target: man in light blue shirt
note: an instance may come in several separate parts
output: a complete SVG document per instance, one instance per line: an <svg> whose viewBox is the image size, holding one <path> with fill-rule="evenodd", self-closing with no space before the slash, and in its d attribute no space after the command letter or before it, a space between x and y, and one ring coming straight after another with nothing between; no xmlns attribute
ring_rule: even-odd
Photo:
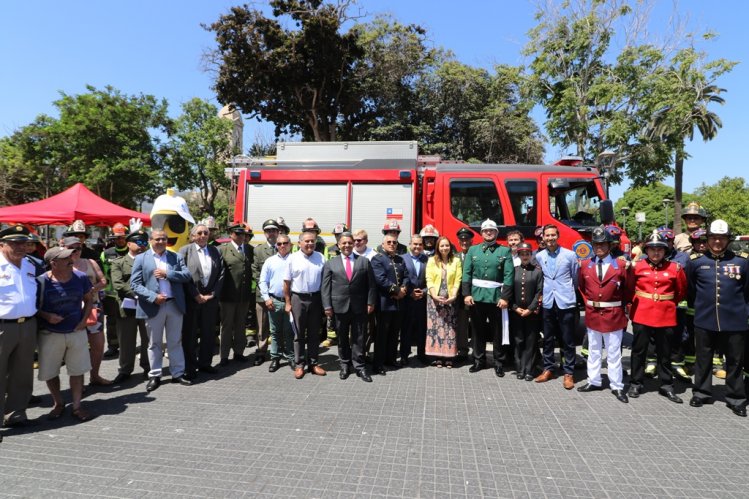
<svg viewBox="0 0 749 499"><path fill-rule="evenodd" d="M575 342L574 338L575 318L577 312L576 294L579 264L575 253L558 245L559 230L557 226L550 224L543 227L543 238L546 248L537 253L536 259L544 274L543 309L544 333L543 358L544 371L534 380L538 383L549 381L555 377L553 370L555 363L554 350L556 344L561 337L562 343L562 353L564 360L564 388L569 390L574 387L573 373L575 362Z"/></svg>
<svg viewBox="0 0 749 499"><path fill-rule="evenodd" d="M274 372L279 369L281 356L287 360L291 369L295 369L293 345L293 334L289 314L285 311L284 280L288 265L288 256L291 250L290 239L286 234L279 234L275 243L278 252L266 259L262 266L258 281L260 296L264 306L268 310L269 330L271 340L270 349L270 359L269 372Z"/></svg>

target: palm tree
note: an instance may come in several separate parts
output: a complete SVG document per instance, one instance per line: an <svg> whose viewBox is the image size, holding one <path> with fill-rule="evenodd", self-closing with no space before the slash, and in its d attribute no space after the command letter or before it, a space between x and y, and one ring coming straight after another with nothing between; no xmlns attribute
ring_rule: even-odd
<svg viewBox="0 0 749 499"><path fill-rule="evenodd" d="M686 152L686 139L693 140L696 129L704 141L713 140L722 126L721 118L707 107L712 103L725 104L720 94L727 91L709 82L705 73L695 65L700 56L691 49L687 49L675 57L676 66L663 72L663 78L659 90L663 92L662 101L668 103L652 115L646 134L648 138L669 142L674 152L674 232L681 233L681 209L684 160L689 156Z"/></svg>

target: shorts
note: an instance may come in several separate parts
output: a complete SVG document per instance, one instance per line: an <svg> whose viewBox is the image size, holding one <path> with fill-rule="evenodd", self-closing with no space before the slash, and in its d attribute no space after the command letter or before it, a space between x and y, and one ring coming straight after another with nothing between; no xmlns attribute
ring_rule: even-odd
<svg viewBox="0 0 749 499"><path fill-rule="evenodd" d="M87 334L84 329L69 333L57 333L41 329L38 335L39 370L37 378L41 381L47 381L59 376L63 360L65 363L68 376L77 376L85 374L91 370L91 365Z"/></svg>

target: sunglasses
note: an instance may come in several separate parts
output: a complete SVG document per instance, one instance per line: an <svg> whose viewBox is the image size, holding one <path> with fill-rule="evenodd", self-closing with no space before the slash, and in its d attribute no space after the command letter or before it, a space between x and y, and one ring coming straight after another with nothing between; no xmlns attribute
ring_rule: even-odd
<svg viewBox="0 0 749 499"><path fill-rule="evenodd" d="M360 238L352 240L357 243L366 241L366 239Z"/></svg>
<svg viewBox="0 0 749 499"><path fill-rule="evenodd" d="M290 244L290 242L278 242L277 241L276 246L285 246Z"/></svg>
<svg viewBox="0 0 749 499"><path fill-rule="evenodd" d="M137 246L146 246L148 245L148 241L141 240L137 240L135 241L134 241Z"/></svg>

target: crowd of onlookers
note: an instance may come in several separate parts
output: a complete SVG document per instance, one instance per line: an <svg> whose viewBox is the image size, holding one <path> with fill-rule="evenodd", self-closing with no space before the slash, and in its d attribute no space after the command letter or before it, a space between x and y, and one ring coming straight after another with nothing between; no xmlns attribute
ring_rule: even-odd
<svg viewBox="0 0 749 499"><path fill-rule="evenodd" d="M85 422L92 416L81 404L86 373L92 386L121 385L133 375L137 359L150 393L162 384L164 357L168 357L170 381L189 387L198 375L211 376L231 362L267 364L271 373L287 364L296 378L327 375L320 361L320 348L337 346L341 380L354 374L364 381L414 363L449 369L468 363L471 374L490 367L499 378L512 368L516 379L541 383L554 379L561 370L563 388L572 390L581 310L585 312L582 353L587 359L587 379L577 390L585 392L604 389L601 368L606 357L608 385L616 399L624 403L643 394L645 375L658 375L661 395L675 403L683 403L673 387L675 378L694 385L690 404L696 408L712 401L712 374L726 379L725 403L737 415L746 416L746 388L742 377L746 345L749 257L727 250L731 230L719 219L704 227L708 217L698 205L689 205L684 214L687 232L677 235L667 227L660 228L626 255L620 247L621 230L616 225L595 227L590 236L591 255L582 261L574 252L559 245L559 228L553 224L537 228L534 248L517 229L508 231L505 246L497 241L499 229L493 220L485 220L477 232L465 226L456 233L457 246L430 224L400 243L401 228L395 219L384 223L381 244L371 247L368 233L338 224L333 231L336 243L326 246L315 219L307 218L293 241L283 218L265 220L262 226L265 241L253 246L251 228L242 222L229 227L229 240L219 245L215 221L207 218L191 227L189 244L171 252L168 231L114 225L108 247L98 254L84 244L88 235L85 224L77 220L63 235L59 245L40 253L41 241L21 224L0 231L0 404L6 425L24 424L32 391L35 354L39 380L46 382L54 403L47 417L57 419L66 411L59 377L63 364L69 377L73 417ZM632 322L631 372L626 390L622 361L622 339ZM111 381L99 372L104 356L118 358L118 375ZM253 317L254 356L248 356L247 317ZM487 342L492 342L492 363L488 362Z"/></svg>

